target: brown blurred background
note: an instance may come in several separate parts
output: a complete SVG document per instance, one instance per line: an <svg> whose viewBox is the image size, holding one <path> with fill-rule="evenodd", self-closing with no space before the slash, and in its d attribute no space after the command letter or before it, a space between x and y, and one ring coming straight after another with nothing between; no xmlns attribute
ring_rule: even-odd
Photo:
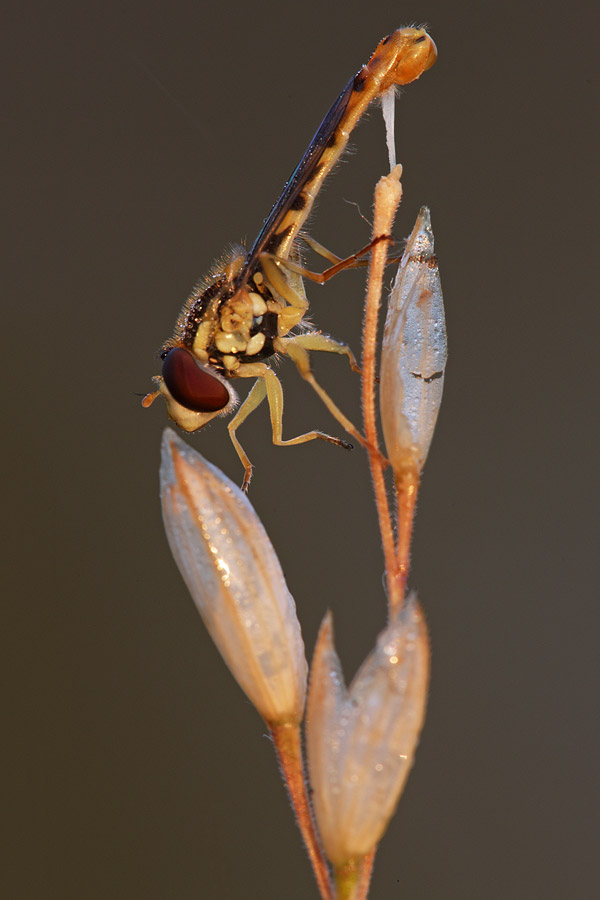
<svg viewBox="0 0 600 900"><path fill-rule="evenodd" d="M10 900L226 900L317 897L261 722L219 659L172 562L161 526L157 486L159 439L167 420L162 405L143 412L138 402L157 370L155 356L192 284L228 241L252 240L330 103L385 33L405 23L427 21L440 50L438 64L405 93L398 107L397 136L405 193L395 232L407 236L421 203L430 204L447 307L450 353L444 402L425 478L416 529L412 577L428 615L434 654L428 717L414 772L378 857L371 898L489 900L597 897L598 707L597 467L597 349L600 321L596 269L597 11L593 3L388 2L171 4L53 5L38 0L7 13L2 183L8 206L3 287L5 383L4 504L10 687L6 891ZM266 409L259 410L239 433L257 468L250 496L275 544L297 603L309 654L324 611L334 608L338 646L350 677L385 621L380 548L364 455L313 444L286 450L271 447ZM380 116L375 110L351 140L354 148L329 183L312 221L312 234L342 255L367 242L369 217L373 185L388 165ZM363 273L353 271L310 293L314 323L359 350ZM287 433L336 427L289 362L283 364ZM339 359L315 358L315 370L344 409L358 419L358 382ZM237 481L242 473L222 422L189 441Z"/></svg>

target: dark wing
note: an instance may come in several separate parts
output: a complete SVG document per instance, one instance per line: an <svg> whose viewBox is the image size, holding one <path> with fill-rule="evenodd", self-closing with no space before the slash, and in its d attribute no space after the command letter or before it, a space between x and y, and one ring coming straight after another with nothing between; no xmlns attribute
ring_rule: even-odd
<svg viewBox="0 0 600 900"><path fill-rule="evenodd" d="M281 225L288 211L293 208L307 183L315 173L324 151L335 132L347 106L355 85L354 76L348 83L327 113L302 158L272 209L250 251L245 267L247 272L251 271L258 256L264 252L276 253Z"/></svg>

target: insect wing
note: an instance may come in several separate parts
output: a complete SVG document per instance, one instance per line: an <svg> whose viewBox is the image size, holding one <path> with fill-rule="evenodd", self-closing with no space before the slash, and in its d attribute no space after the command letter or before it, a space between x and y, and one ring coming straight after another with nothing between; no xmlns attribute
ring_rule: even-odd
<svg viewBox="0 0 600 900"><path fill-rule="evenodd" d="M304 187L314 174L328 143L335 131L346 109L354 88L354 78L352 78L327 113L304 154L272 209L252 247L248 259L247 266L249 270L262 252L272 252L272 239L277 235L283 219L289 210L293 208Z"/></svg>

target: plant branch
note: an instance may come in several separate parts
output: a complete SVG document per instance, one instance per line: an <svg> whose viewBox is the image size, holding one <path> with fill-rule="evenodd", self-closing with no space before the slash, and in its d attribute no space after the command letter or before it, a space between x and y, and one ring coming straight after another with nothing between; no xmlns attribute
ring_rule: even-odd
<svg viewBox="0 0 600 900"><path fill-rule="evenodd" d="M382 286L388 251L388 241L380 239L389 235L402 194L400 179L403 167L397 166L390 174L381 178L375 190L373 237L375 243L371 255L365 304L365 314L363 327L362 392L363 419L383 547L389 603L391 609L399 607L403 600L402 580L398 571L394 534L384 476L384 463L378 444L375 403L376 399L375 381L378 316L381 303Z"/></svg>
<svg viewBox="0 0 600 900"><path fill-rule="evenodd" d="M377 851L377 847L375 847L363 858L361 871L358 883L357 895L356 900L367 900L375 857Z"/></svg>
<svg viewBox="0 0 600 900"><path fill-rule="evenodd" d="M416 466L408 466L403 470L395 474L395 489L397 516L396 566L402 599L405 595L410 565L410 551L416 505L420 480L420 474ZM390 604L390 611L394 613L395 607Z"/></svg>
<svg viewBox="0 0 600 900"><path fill-rule="evenodd" d="M271 734L277 755L296 817L312 866L322 900L335 900L329 871L315 826L309 802L304 771L303 755L299 725L293 723L271 726Z"/></svg>
<svg viewBox="0 0 600 900"><path fill-rule="evenodd" d="M346 864L336 867L335 872L336 896L336 900L358 900L360 887L361 875L361 864L355 860L350 860Z"/></svg>

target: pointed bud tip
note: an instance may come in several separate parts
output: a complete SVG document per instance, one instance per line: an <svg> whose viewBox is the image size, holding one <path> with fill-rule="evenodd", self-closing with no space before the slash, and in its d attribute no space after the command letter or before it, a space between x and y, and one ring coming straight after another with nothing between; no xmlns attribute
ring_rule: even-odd
<svg viewBox="0 0 600 900"><path fill-rule="evenodd" d="M406 258L413 256L417 257L422 260L431 258L434 254L434 237L431 222L431 215L428 206L422 206L416 220L415 225L407 241L404 256Z"/></svg>
<svg viewBox="0 0 600 900"><path fill-rule="evenodd" d="M333 615L330 609L328 610L322 620L318 633L313 654L312 663L313 673L327 658L330 662L332 657L337 661L337 656L335 648L334 636Z"/></svg>
<svg viewBox="0 0 600 900"><path fill-rule="evenodd" d="M175 456L179 439L173 430L169 428L165 428L162 435L161 444L160 480L161 490L164 491L175 483L176 479L175 470Z"/></svg>
<svg viewBox="0 0 600 900"><path fill-rule="evenodd" d="M399 627L403 632L412 631L417 632L423 629L427 632L425 616L423 609L418 599L416 591L412 590L408 595L402 607L393 614L390 618L388 629L394 629Z"/></svg>
<svg viewBox="0 0 600 900"><path fill-rule="evenodd" d="M172 483L176 480L175 469L176 464L179 458L182 458L190 464L194 462L193 456L194 452L171 428L167 427L163 431L161 443L161 458L160 475L162 484Z"/></svg>
<svg viewBox="0 0 600 900"><path fill-rule="evenodd" d="M194 450L170 427L166 427L163 431L161 442L161 459L163 463L172 465L175 459L180 456L190 463L200 460L204 461L202 456L198 452Z"/></svg>
<svg viewBox="0 0 600 900"><path fill-rule="evenodd" d="M247 497L232 480L216 466L203 457L200 453L183 440L173 429L166 427L163 432L161 443L160 483L163 489L181 480L186 480L186 465L191 471L187 475L200 476L215 487L228 493L234 492L238 501L246 507L251 507Z"/></svg>
<svg viewBox="0 0 600 900"><path fill-rule="evenodd" d="M417 594L415 590L411 590L408 594L405 601L398 614L398 617L402 617L405 622L416 616L421 616L421 608L418 599Z"/></svg>
<svg viewBox="0 0 600 900"><path fill-rule="evenodd" d="M423 228L431 229L431 217L430 210L428 206L425 205L420 208L419 215L417 221L418 222L420 221Z"/></svg>
<svg viewBox="0 0 600 900"><path fill-rule="evenodd" d="M160 486L163 503L167 501L168 496L173 489L180 490L193 479L200 472L204 472L209 464L194 450L188 445L170 428L164 428L161 444L161 459L159 473Z"/></svg>
<svg viewBox="0 0 600 900"><path fill-rule="evenodd" d="M333 639L333 614L331 610L327 610L327 611L321 623L319 631L318 638L320 639L321 637L326 638L332 641Z"/></svg>

